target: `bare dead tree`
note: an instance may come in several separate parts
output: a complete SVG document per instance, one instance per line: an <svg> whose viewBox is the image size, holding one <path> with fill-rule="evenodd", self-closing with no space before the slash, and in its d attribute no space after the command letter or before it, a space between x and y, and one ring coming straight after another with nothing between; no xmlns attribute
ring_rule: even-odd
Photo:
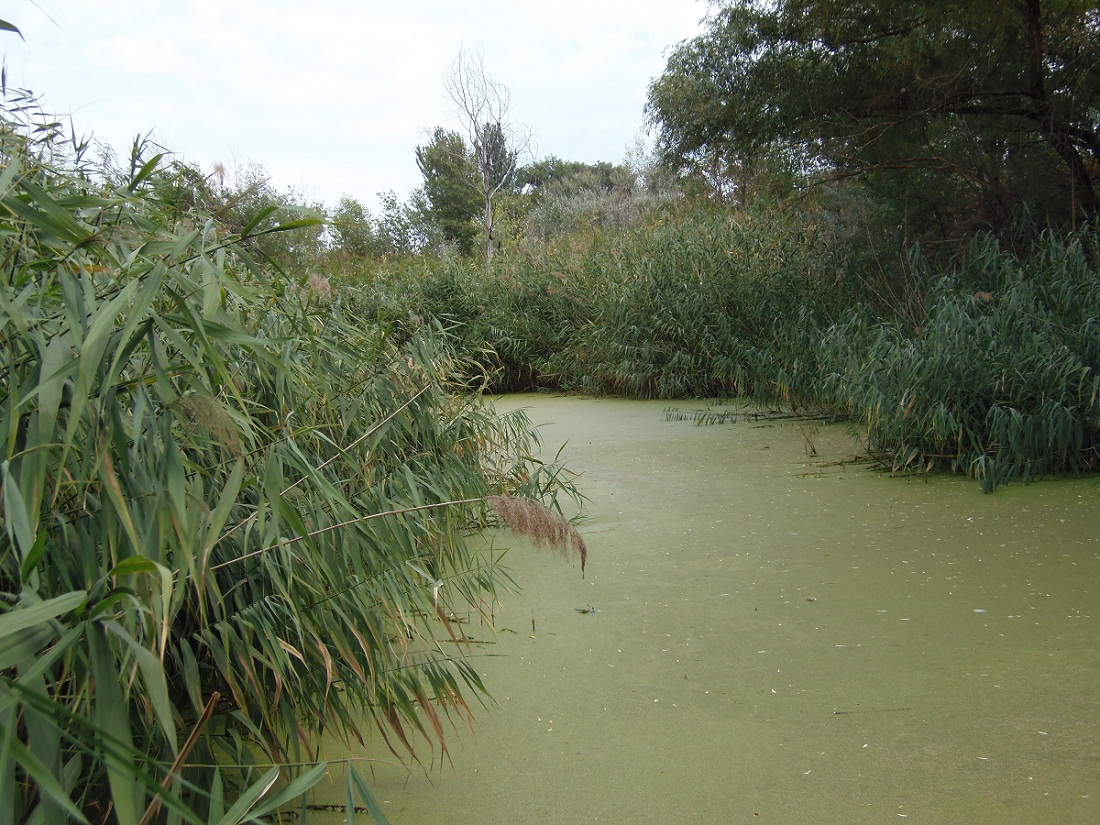
<svg viewBox="0 0 1100 825"><path fill-rule="evenodd" d="M458 54L449 71L444 77L444 90L456 108L456 113L469 142L476 168L474 186L478 188L483 199L481 223L486 235L486 258L492 260L495 245L494 230L495 225L494 200L500 191L514 176L520 156L528 151L530 144L530 129L509 122L511 94L509 89L486 73L482 54L478 51L469 52L463 49Z"/></svg>

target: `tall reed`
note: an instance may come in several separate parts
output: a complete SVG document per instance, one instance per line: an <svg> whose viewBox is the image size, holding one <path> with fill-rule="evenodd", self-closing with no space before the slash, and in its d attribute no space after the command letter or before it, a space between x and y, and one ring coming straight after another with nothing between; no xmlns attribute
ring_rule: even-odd
<svg viewBox="0 0 1100 825"><path fill-rule="evenodd" d="M325 774L314 750L320 732L358 740L364 725L376 726L395 752L422 758L446 751L448 720L465 720L484 685L457 645L449 616L470 609L488 614L504 576L496 557L469 544L470 526L483 522L491 496L566 496L573 489L559 467L535 459L536 435L523 414L499 416L481 400L443 335L427 327L397 342L382 327L345 315L321 280L274 275L248 255L245 240L315 226L309 217L273 226L265 209L233 234L199 211L172 213L152 195L166 160L136 150L121 180L105 182L80 145L67 148L29 98L9 99L0 123L0 372L0 487L0 822L77 821L141 825L154 819L228 824L262 817L304 793ZM348 793L384 820L359 771L351 769Z"/></svg>
<svg viewBox="0 0 1100 825"><path fill-rule="evenodd" d="M829 364L822 392L866 427L868 448L895 469L922 469L940 466L978 478L987 491L1010 479L1028 480L1047 473L1095 471L1100 460L1100 280L1094 255L1096 235L1088 230L1065 239L1047 234L1024 257L1009 253L991 235L977 239L951 272L934 279L923 297L927 315L915 330L853 311L845 323L834 326L825 337L823 362Z"/></svg>
<svg viewBox="0 0 1100 825"><path fill-rule="evenodd" d="M548 388L643 397L737 396L763 407L782 407L853 419L872 454L894 471L940 467L975 476L987 490L1013 478L1028 480L1044 473L1094 471L1100 461L1097 430L1100 304L1094 228L1071 237L1041 236L1023 256L1004 249L994 236L981 236L955 264L933 263L913 246L892 266L869 267L873 256L853 247L814 212L686 210L655 212L628 229L582 231L501 254L490 270L458 260L422 261L414 278L395 278L385 271L373 282L343 291L376 307L377 316L401 329L407 318L447 317L459 348L487 367L494 390Z"/></svg>
<svg viewBox="0 0 1100 825"><path fill-rule="evenodd" d="M421 264L414 274L402 267L384 267L341 292L367 314L403 328L409 319L446 318L456 325L453 332L460 348L490 367L493 390L552 388L645 397L736 395L785 399L794 403L807 396L814 369L813 328L829 321L842 293L831 254L812 229L795 215L768 217L701 210L676 214L666 210L652 213L631 228L593 229L510 250L497 257L491 270L456 258ZM784 359L784 372L774 369Z"/></svg>

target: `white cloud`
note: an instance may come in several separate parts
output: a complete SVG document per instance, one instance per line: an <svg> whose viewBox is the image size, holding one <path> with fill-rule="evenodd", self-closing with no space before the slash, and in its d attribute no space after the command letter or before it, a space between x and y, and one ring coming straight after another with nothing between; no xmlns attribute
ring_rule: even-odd
<svg viewBox="0 0 1100 825"><path fill-rule="evenodd" d="M373 206L376 192L393 189L402 198L420 183L413 148L434 125L455 126L442 90L442 76L461 47L482 49L487 70L512 90L513 116L532 128L539 154L588 161L619 161L641 128L647 86L664 68L664 51L695 32L707 5L696 0L560 0L553 4L531 0L484 0L475 4L436 0L409 3L339 0L310 4L277 0L37 0L56 25L29 1L5 12L5 17L22 29L27 43L10 36L5 42L9 84L34 89L52 112L73 115L76 127L125 150L134 136L152 131L158 140L200 166L256 160L266 166L276 186L297 188L312 198L333 204L346 192Z"/></svg>

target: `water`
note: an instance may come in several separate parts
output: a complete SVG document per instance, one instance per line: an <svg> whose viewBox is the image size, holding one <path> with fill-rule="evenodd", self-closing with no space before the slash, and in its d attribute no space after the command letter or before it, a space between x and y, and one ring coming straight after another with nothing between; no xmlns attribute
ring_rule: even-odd
<svg viewBox="0 0 1100 825"><path fill-rule="evenodd" d="M461 729L450 740L452 764L409 773L376 744L373 787L393 825L500 823L944 823L1100 823L1100 491L1093 481L1054 480L982 494L976 482L956 478L894 479L860 468L828 465L859 451L844 428L785 423L705 426L663 420L664 403L523 396L502 399L500 407L528 406L552 455L561 443L591 502L583 532L589 547L588 573L515 540L507 560L524 592L504 599L495 636L483 629L478 666L498 705L479 713L475 736ZM344 785L337 770L332 785L317 789L315 802L344 803ZM316 821L342 822L343 814L326 814Z"/></svg>

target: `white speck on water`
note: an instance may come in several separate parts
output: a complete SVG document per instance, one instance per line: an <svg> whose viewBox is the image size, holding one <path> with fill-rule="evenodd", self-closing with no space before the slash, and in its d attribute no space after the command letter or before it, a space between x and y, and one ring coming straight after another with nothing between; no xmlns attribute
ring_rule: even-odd
<svg viewBox="0 0 1100 825"><path fill-rule="evenodd" d="M977 608L973 610L973 612L978 613L986 613L987 611L986 609L978 608Z"/></svg>

